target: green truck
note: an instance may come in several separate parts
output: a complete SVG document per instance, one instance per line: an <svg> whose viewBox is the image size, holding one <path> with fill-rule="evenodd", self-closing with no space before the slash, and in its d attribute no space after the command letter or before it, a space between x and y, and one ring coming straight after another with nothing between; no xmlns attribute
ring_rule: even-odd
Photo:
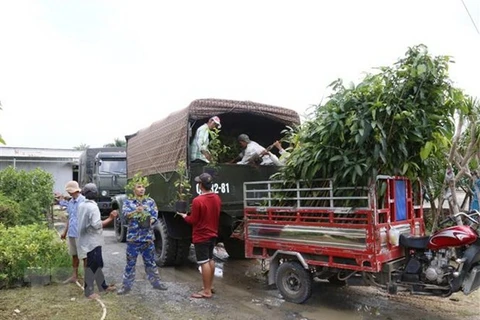
<svg viewBox="0 0 480 320"><path fill-rule="evenodd" d="M122 147L104 147L100 148L88 148L83 151L79 158L79 183L81 187L88 183L95 183L99 191L99 197L97 203L101 212L102 216L106 216L111 212L112 197L120 194L124 194L127 177L126 172L126 148Z"/></svg>
<svg viewBox="0 0 480 320"><path fill-rule="evenodd" d="M127 143L127 176L131 177L138 172L149 177L150 185L146 192L156 201L159 211L159 222L154 226L156 253L156 261L159 266L182 265L188 256L191 243L191 227L180 217L175 215L175 201L176 189L174 185L178 177L177 170L179 162L184 161L187 167L186 173L192 187L191 194L192 198L198 195L198 187L193 178L210 168L198 163L190 163L189 152L190 145L197 128L207 122L209 118L215 115L219 116L222 124L219 139L231 148L232 160L240 151L237 139L238 135L245 133L254 141L265 147L282 137L282 132L288 126L292 127L300 123L299 115L294 110L246 101L210 99L200 99L192 102L188 107L173 113L166 117L135 133L126 137ZM277 171L279 167L271 166L228 164L224 161L215 166L213 190L221 196L222 206L218 242L222 242L231 259L245 257L244 241L233 236L237 231L241 233L244 212L243 207L244 192L242 184L246 181L264 181ZM121 211L114 223L117 241L124 242L126 237L126 225ZM121 210L125 195L114 197L112 207Z"/></svg>

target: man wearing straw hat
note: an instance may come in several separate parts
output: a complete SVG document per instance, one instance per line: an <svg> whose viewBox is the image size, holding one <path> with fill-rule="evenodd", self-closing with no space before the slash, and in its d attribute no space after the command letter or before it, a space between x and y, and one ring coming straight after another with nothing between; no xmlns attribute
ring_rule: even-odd
<svg viewBox="0 0 480 320"><path fill-rule="evenodd" d="M72 262L73 272L71 277L64 282L65 284L70 283L75 283L78 279L78 275L79 261L77 249L78 231L77 222L77 213L79 204L85 202L85 197L81 194L81 190L77 181L70 181L66 184L65 189L71 197L67 205L68 220L64 231L61 236L61 239L67 239L69 253L72 257Z"/></svg>

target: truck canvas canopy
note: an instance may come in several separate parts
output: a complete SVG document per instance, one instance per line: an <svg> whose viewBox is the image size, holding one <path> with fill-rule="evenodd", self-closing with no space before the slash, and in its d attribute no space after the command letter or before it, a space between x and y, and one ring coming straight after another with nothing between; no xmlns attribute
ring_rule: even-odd
<svg viewBox="0 0 480 320"><path fill-rule="evenodd" d="M248 133L251 139L256 141L266 147L274 141L281 138L281 132L286 125L299 124L300 120L298 115L294 110L248 101L243 101L212 99L201 99L192 101L188 107L173 113L134 134L127 137L127 148L128 178L139 172L146 176L161 173L174 171L178 161L187 159L188 144L196 129L211 117L216 115L221 118L222 126L222 133L235 137L242 133Z"/></svg>

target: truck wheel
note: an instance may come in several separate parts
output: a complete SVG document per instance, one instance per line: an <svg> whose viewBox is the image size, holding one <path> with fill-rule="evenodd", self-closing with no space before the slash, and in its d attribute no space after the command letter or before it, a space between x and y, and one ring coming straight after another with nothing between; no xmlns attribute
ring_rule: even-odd
<svg viewBox="0 0 480 320"><path fill-rule="evenodd" d="M115 234L117 242L125 242L126 240L126 228L120 218L121 217L116 217L114 220L114 226Z"/></svg>
<svg viewBox="0 0 480 320"><path fill-rule="evenodd" d="M156 263L159 267L170 266L175 265L176 259L176 253L177 247L176 243L177 241L169 236L167 231L167 227L165 222L163 218L159 218L157 223L154 226L154 232L155 238L154 242L155 246L155 259Z"/></svg>
<svg viewBox="0 0 480 320"><path fill-rule="evenodd" d="M177 250L176 254L175 265L178 266L183 265L188 259L190 252L191 242L188 238L187 240L177 240Z"/></svg>
<svg viewBox="0 0 480 320"><path fill-rule="evenodd" d="M223 243L226 251L231 259L245 259L245 242L241 240L234 238L228 238L223 241Z"/></svg>
<svg viewBox="0 0 480 320"><path fill-rule="evenodd" d="M277 270L276 279L276 283L277 287L284 298L287 301L300 304L309 299L312 293L312 283L313 281L312 274L299 263L295 261L289 261L281 264Z"/></svg>

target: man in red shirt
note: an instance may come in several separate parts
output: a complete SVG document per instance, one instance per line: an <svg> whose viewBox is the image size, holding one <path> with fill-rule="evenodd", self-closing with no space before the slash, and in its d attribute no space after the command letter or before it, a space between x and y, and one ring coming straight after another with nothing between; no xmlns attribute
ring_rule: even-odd
<svg viewBox="0 0 480 320"><path fill-rule="evenodd" d="M213 259L213 251L218 233L221 205L221 200L219 196L211 190L212 186L212 177L207 173L203 173L194 180L199 183L201 194L193 199L190 216L185 213L177 213L184 218L186 222L192 225L193 232L192 239L195 249L197 263L201 266L201 270L203 283L203 289L200 291L191 295L192 298L212 298L212 286L215 268L215 263Z"/></svg>

